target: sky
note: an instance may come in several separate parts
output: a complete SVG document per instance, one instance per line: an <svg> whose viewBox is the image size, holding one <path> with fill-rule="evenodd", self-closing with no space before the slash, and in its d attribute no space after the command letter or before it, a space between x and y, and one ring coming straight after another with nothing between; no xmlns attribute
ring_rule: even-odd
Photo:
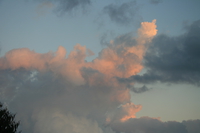
<svg viewBox="0 0 200 133"><path fill-rule="evenodd" d="M16 120L20 120L20 125L19 129L24 133L100 133L192 133L200 133L200 127L200 52L200 18L199 14L200 10L200 0L194 0L98 0L0 0L0 100L11 112L16 113Z"/></svg>

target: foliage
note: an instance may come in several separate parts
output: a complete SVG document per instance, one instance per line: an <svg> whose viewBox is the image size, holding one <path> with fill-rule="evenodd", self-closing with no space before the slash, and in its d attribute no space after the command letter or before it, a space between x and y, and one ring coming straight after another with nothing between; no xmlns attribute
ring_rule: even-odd
<svg viewBox="0 0 200 133"><path fill-rule="evenodd" d="M20 123L15 121L15 114L10 113L7 108L3 108L2 102L1 104L0 102L0 133L21 133L17 131L17 129Z"/></svg>

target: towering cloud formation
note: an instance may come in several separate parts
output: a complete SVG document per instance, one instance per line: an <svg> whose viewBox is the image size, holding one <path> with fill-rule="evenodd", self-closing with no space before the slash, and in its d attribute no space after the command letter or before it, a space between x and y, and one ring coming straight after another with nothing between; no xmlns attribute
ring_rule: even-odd
<svg viewBox="0 0 200 133"><path fill-rule="evenodd" d="M40 71L50 70L68 77L75 77L76 80L82 79L81 70L83 68L88 68L93 69L109 77L115 77L113 76L122 77L128 77L136 74L140 72L142 68L141 62L145 53L146 49L145 44L150 42L153 36L155 36L157 32L155 23L156 19L151 22L143 22L140 29L138 31L138 38L135 38L137 44L131 47L127 47L122 43L119 45L115 45L115 41L111 41L109 47L102 50L98 58L94 59L93 62L88 63L84 61L87 56L92 54L92 52L79 44L75 46L73 51L69 54L68 58L65 58L66 54L66 50L61 46L60 46L55 54L50 52L45 54L40 54L30 50L26 48L12 50L7 53L4 57L0 58L0 69L10 69L15 70L20 68L24 68L30 70L36 69Z"/></svg>
<svg viewBox="0 0 200 133"><path fill-rule="evenodd" d="M17 117L21 122L22 132L52 133L63 133L67 132L74 133L94 133L133 132L150 132L149 128L152 128L151 132L156 132L163 131L158 125L170 132L175 131L186 132L185 126L181 123L174 122L164 123L156 119L146 117L137 119L135 114L143 107L130 102L131 97L129 88L127 88L127 84L119 82L117 78L127 78L140 72L143 69L142 62L149 44L157 32L155 23L156 19L151 22L143 22L138 31L138 37L131 37L128 46L126 42L119 41L121 37L111 41L107 48L104 49L100 52L98 57L91 62L86 62L85 59L88 56L93 55L93 52L85 47L78 44L74 46L74 50L69 53L67 58L65 47L59 46L56 52L49 52L44 54L40 54L25 48L10 50L5 56L0 58L0 97L8 106L12 110L17 113ZM173 124L177 124L179 128L172 128ZM147 125L148 121L153 124L149 127ZM135 126L139 123L140 126Z"/></svg>
<svg viewBox="0 0 200 133"><path fill-rule="evenodd" d="M79 44L74 46L74 50L69 53L68 57L66 57L66 50L61 45L55 53L51 52L43 54L37 53L26 48L16 49L9 51L5 56L0 58L1 79L7 82L1 89L5 98L10 94L10 99L4 99L8 104L18 112L19 119L21 119L24 130L30 130L31 127L34 132L44 132L54 131L58 128L63 131L79 132L77 128L73 125L73 122L79 125L84 128L79 130L81 131L90 132L102 132L99 126L106 122L107 118L117 121L124 121L135 117L135 113L141 109L141 105L134 105L130 100L130 90L126 88L126 84L120 84L116 78L117 77L126 78L132 75L139 73L143 67L141 63L146 50L146 43L149 43L154 35L156 35L156 30L155 19L151 22L143 22L140 29L138 31L138 38L132 38L135 45L127 47L124 43L116 44L115 40L111 41L108 47L102 50L97 58L90 62L86 62L85 58L93 54L92 51ZM111 116L117 116L115 111L120 104L120 111L116 112L121 117L117 119ZM35 123L34 128L27 124L28 123ZM48 128L42 128L52 124L54 124ZM10 84L14 84L16 86L10 86ZM63 120L62 124L58 123ZM69 121L73 121L70 125ZM92 123L96 121L96 125ZM53 110L50 112L47 110Z"/></svg>

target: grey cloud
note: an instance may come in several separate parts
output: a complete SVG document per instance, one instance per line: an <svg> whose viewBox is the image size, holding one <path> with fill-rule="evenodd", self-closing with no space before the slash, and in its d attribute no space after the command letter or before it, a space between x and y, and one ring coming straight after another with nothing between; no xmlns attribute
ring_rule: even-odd
<svg viewBox="0 0 200 133"><path fill-rule="evenodd" d="M130 101L129 93L126 93L126 84L117 84L116 86L115 78L110 79L106 77L106 74L99 71L101 69L90 68L87 66L78 69L71 74L61 75L68 70L76 70L76 65L79 65L80 61L84 55L80 48L83 48L78 45L76 49L67 60L77 59L75 65L74 62L64 62L63 58L65 57L65 51L61 46L57 52L57 58L53 58L55 62L54 67L47 67L45 70L37 71L37 67L28 70L29 67L21 68L19 66L11 70L7 68L1 68L0 73L0 99L8 104L9 109L17 113L16 117L21 121L22 131L25 132L37 132L41 133L52 132L64 132L68 131L72 133L82 132L83 133L98 133L123 132L127 133L140 131L149 133L154 132L160 133L162 130L164 133L175 132L186 133L187 129L184 124L176 122L163 122L149 118L131 119L123 123L115 123L115 121L111 122L107 127L104 127L106 118L106 114L110 111L111 112L122 104ZM184 61L181 57L182 55L191 56L197 58L198 52L195 52L196 49L189 49L184 43L180 43L180 46L173 43L174 45L167 47L168 42L182 42L180 38L184 38L188 36L186 33L185 35L181 36L176 39L165 36L161 39L159 35L157 39L153 40L152 46L145 57L146 61L145 64L149 69L147 73L142 76L137 75L130 78L131 83L132 79L143 82L156 81L162 79L162 81L171 81L170 76L165 76L162 67L160 67L158 62L154 67L151 61L158 61L157 56L169 59L166 61L170 62L172 60L162 55L170 55L176 53L181 56L178 56L178 60L182 59ZM126 34L114 40L114 46L123 43L127 46L135 46L135 40L131 38L130 34ZM195 22L189 29L188 34L196 37L198 41L198 26ZM75 84L68 75L78 80L79 76L74 75L79 71L82 78L83 78L84 84ZM129 61L133 61L137 62L137 55L131 53L125 57ZM145 86L138 88L132 88L136 93L140 93L149 89ZM56 70L61 69L63 65L69 65L74 64L70 67L66 67L62 73L57 72ZM115 52L120 55L123 51L123 47L118 47ZM121 71L125 71L124 63L118 67ZM189 39L193 47L196 46L194 42L198 42ZM177 73L172 66L167 72L167 73L174 69L173 74ZM154 69L158 69L158 75L153 75ZM168 41L159 45L163 38ZM48 62L44 64L45 60L39 62L48 66ZM5 57L1 57L1 61L5 61ZM49 54L45 54L41 57L49 56ZM84 128L76 128L76 125ZM50 71L55 67L55 71ZM116 100L118 97L123 99ZM176 52L173 52L176 47ZM144 75L147 75L145 80ZM155 52L157 47L157 53ZM5 62L2 63L4 66ZM191 50L191 52L186 51Z"/></svg>
<svg viewBox="0 0 200 133"><path fill-rule="evenodd" d="M141 93L149 90L150 89L146 86L144 85L141 87L134 87L134 86L130 89L134 92L137 93Z"/></svg>
<svg viewBox="0 0 200 133"><path fill-rule="evenodd" d="M44 2L50 2L55 3L56 6L56 10L55 11L60 15L67 13L73 13L80 8L82 8L84 10L86 6L87 6L91 4L91 0L35 0L33 1Z"/></svg>
<svg viewBox="0 0 200 133"><path fill-rule="evenodd" d="M137 44L135 39L133 37L133 33L131 32L129 33L127 33L117 37L113 40L114 45L119 45L124 44L124 46L129 47L135 46ZM108 39L110 36L114 36L114 33L112 32L109 33L111 34L105 33L103 34L100 39L100 43L103 45L105 45L109 46L110 45L110 41L109 43Z"/></svg>
<svg viewBox="0 0 200 133"><path fill-rule="evenodd" d="M136 41L133 37L132 33L127 33L125 34L124 34L116 38L115 37L114 44L117 45L123 44L127 47L131 47L137 45Z"/></svg>
<svg viewBox="0 0 200 133"><path fill-rule="evenodd" d="M140 118L132 118L127 121L123 123L117 122L110 125L114 131L118 132L131 133L169 133L195 133L200 132L199 126L196 125L199 125L199 120L192 120L180 122L172 121L163 122L159 120L148 117L142 117Z"/></svg>
<svg viewBox="0 0 200 133"><path fill-rule="evenodd" d="M128 79L119 79L123 82L129 82L134 81L142 83L150 83L158 81L162 82L177 83L187 83L191 84L200 85L200 51L200 20L199 20L197 21L196 21L188 27L186 33L182 35L174 37L170 37L166 35L159 35L153 39L152 43L149 48L144 58L144 66L146 67L147 71L147 72L142 75L135 75L131 77Z"/></svg>
<svg viewBox="0 0 200 133"><path fill-rule="evenodd" d="M185 125L186 125L186 129L188 130L188 133L199 133L200 131L200 125L199 127L200 123L200 120L187 120L189 121L185 121L181 122Z"/></svg>
<svg viewBox="0 0 200 133"><path fill-rule="evenodd" d="M162 2L162 0L150 0L148 1L152 4L158 4Z"/></svg>
<svg viewBox="0 0 200 133"><path fill-rule="evenodd" d="M114 38L112 37L116 34L112 31L107 31L105 32L101 35L99 39L100 39L100 44L103 45L108 46L110 44L109 40L110 42L111 38Z"/></svg>
<svg viewBox="0 0 200 133"><path fill-rule="evenodd" d="M91 2L90 0L58 0L59 4L59 8L58 6L57 10L62 13L68 12L72 12L75 8L80 7L84 9L84 7L92 3Z"/></svg>
<svg viewBox="0 0 200 133"><path fill-rule="evenodd" d="M118 24L128 24L133 21L136 14L138 10L138 7L136 1L131 1L129 2L120 4L122 5L112 4L108 5L104 7L103 12L107 14L108 14L109 18L110 16L111 21L112 21Z"/></svg>
<svg viewBox="0 0 200 133"><path fill-rule="evenodd" d="M41 72L34 70L28 70L21 68L22 69L12 70L7 69L5 70L0 70L0 100L8 105L9 110L17 113L16 118L21 122L20 126L23 132L37 132L41 133L54 132L63 132L69 131L73 133L81 132L90 133L103 133L102 129L103 130L107 131L106 127L103 127L106 117L106 112L113 108L117 108L120 103L110 101L110 98L113 91L116 91L117 88L114 89L110 86L106 85L106 81L103 79L105 78L103 74L95 70L88 68L82 68L82 74L86 81L86 84L81 86L77 86L73 84L62 76L60 75L55 75L52 71ZM92 85L87 84L88 79L97 81ZM74 125L78 125L80 127L84 127L81 129L75 129ZM59 124L64 125L59 127Z"/></svg>

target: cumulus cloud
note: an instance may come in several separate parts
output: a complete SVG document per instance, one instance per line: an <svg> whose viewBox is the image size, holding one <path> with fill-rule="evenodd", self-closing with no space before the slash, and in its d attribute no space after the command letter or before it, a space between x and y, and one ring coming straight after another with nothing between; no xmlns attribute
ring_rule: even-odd
<svg viewBox="0 0 200 133"><path fill-rule="evenodd" d="M196 85L200 85L200 64L199 60L200 56L199 52L200 48L200 20L193 22L190 26L187 26L186 32L183 34L179 36L173 37L163 34L156 36L152 41L145 56L144 57L144 65L147 70L147 72L142 75L134 75L132 76L128 79L122 79L122 81L129 81L127 82L133 81L143 83L150 83L158 81L162 82L175 83L187 83Z"/></svg>
<svg viewBox="0 0 200 133"><path fill-rule="evenodd" d="M16 118L21 121L21 128L23 132L40 133L58 132L87 133L112 133L123 132L127 133L132 132L156 132L165 131L166 133L175 132L185 133L188 129L182 123L176 122L162 122L157 119L144 117L140 118L136 118L136 113L142 109L142 105L136 105L131 102L130 87L126 87L130 84L118 82L117 78L127 78L140 72L143 67L142 62L149 44L157 33L156 26L156 19L151 22L143 22L138 30L138 37L127 37L131 41L126 42L123 35L114 40L111 40L107 47L102 50L97 58L90 62L85 61L85 57L93 55L93 52L80 44L75 45L73 50L66 57L66 49L60 45L57 51L40 54L27 48L15 49L8 52L4 56L0 58L0 98L7 106L11 110L17 113ZM147 89L144 87L139 92Z"/></svg>
<svg viewBox="0 0 200 133"><path fill-rule="evenodd" d="M131 1L129 2L120 4L122 5L115 4L111 4L104 7L103 12L107 14L108 14L108 15L111 20L112 21L118 24L129 24L133 21L136 14L138 10L138 7L136 1Z"/></svg>
<svg viewBox="0 0 200 133"><path fill-rule="evenodd" d="M4 56L0 58L0 80L1 84L0 91L1 98L8 106L12 110L17 113L17 117L21 122L23 132L38 132L42 133L51 132L65 132L67 131L76 133L81 132L95 132L99 133L103 132L112 131L112 129L108 129L104 126L109 118L113 121L124 121L135 117L135 113L141 109L142 105L136 105L130 101L131 97L129 88L127 88L127 84L119 83L116 77L127 78L140 72L143 68L142 63L143 57L146 50L146 44L150 42L153 37L156 33L155 19L151 22L143 22L138 30L138 37L132 37L134 44L132 45L128 45L121 39L110 41L110 44L100 52L98 57L91 62L86 62L85 57L93 55L93 52L80 44L75 45L73 50L66 57L66 49L60 45L57 51L40 54L27 48L15 49L8 52Z"/></svg>

